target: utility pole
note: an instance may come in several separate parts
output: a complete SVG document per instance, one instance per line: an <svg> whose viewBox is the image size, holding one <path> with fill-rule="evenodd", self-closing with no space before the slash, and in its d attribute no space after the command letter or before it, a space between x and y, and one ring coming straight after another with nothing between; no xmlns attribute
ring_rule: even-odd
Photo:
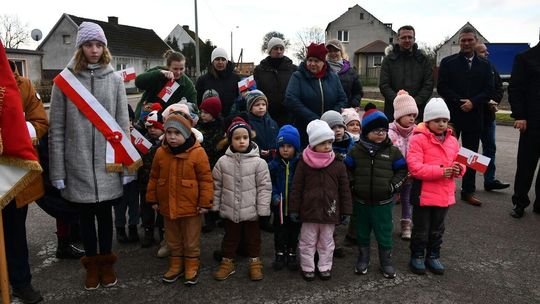
<svg viewBox="0 0 540 304"><path fill-rule="evenodd" d="M200 57L199 46L198 25L198 19L197 4L197 0L194 0L195 8L195 49L196 65L195 76L198 77L200 76Z"/></svg>

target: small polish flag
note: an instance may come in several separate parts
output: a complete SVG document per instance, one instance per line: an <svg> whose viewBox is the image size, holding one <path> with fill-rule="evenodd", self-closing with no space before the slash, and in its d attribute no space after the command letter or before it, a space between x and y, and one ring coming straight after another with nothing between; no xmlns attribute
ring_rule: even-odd
<svg viewBox="0 0 540 304"><path fill-rule="evenodd" d="M247 90L255 85L255 81L253 75L252 75L238 82L239 91L242 92L246 91Z"/></svg>
<svg viewBox="0 0 540 304"><path fill-rule="evenodd" d="M129 68L117 71L118 74L123 78L124 82L128 82L135 79L136 77L136 75L134 67L131 67Z"/></svg>
<svg viewBox="0 0 540 304"><path fill-rule="evenodd" d="M179 84L173 79L166 83L166 84L163 88L158 95L166 104L170 98L173 94L179 87Z"/></svg>
<svg viewBox="0 0 540 304"><path fill-rule="evenodd" d="M482 173L486 171L491 159L485 156L465 148L461 147L457 156L456 161Z"/></svg>
<svg viewBox="0 0 540 304"><path fill-rule="evenodd" d="M152 146L152 143L145 138L140 132L135 129L131 129L131 141L136 148L137 150L143 154L147 154L149 150Z"/></svg>

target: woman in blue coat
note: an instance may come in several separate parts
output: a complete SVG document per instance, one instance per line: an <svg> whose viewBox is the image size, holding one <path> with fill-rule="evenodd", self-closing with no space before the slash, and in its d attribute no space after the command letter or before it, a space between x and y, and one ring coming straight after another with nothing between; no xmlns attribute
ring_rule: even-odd
<svg viewBox="0 0 540 304"><path fill-rule="evenodd" d="M307 146L308 140L306 131L306 127L309 122L315 119L319 119L323 113L329 110L334 110L340 112L342 108L346 108L348 102L347 97L343 90L339 77L331 71L326 60L327 49L324 44L319 44L311 43L307 50L306 59L300 65L297 71L293 73L286 90L285 105L290 111L293 117L295 125L300 133L302 147Z"/></svg>

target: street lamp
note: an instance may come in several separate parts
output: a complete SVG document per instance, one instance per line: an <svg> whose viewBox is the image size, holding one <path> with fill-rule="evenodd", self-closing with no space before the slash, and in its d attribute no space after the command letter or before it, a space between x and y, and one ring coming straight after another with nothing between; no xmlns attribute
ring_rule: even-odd
<svg viewBox="0 0 540 304"><path fill-rule="evenodd" d="M233 50L233 30L231 30L231 49L230 54L231 58L230 56L231 61L235 62L234 61ZM234 27L237 29L240 27L238 25Z"/></svg>

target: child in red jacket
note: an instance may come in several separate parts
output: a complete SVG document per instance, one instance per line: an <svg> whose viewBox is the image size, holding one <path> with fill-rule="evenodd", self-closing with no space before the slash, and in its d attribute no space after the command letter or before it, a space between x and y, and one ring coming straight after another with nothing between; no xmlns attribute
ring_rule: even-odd
<svg viewBox="0 0 540 304"><path fill-rule="evenodd" d="M432 98L425 107L423 119L424 123L419 124L410 140L408 152L406 157L409 171L414 179L411 194L411 204L413 204L413 227L410 247L411 251L410 267L413 273L420 274L425 274L427 266L434 274L442 275L444 271L444 266L439 260L442 237L445 229L444 222L449 206L455 204L455 178L462 177L465 171L465 167L455 161L460 148L457 140L452 134L452 129L447 128L450 117L450 113L443 99L439 98Z"/></svg>

